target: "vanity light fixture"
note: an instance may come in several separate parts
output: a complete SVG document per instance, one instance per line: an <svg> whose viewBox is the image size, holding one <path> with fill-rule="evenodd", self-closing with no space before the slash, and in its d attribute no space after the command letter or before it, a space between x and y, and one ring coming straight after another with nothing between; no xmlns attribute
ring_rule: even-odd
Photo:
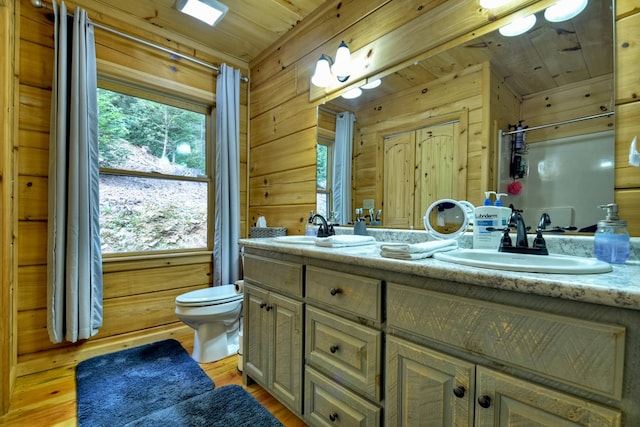
<svg viewBox="0 0 640 427"><path fill-rule="evenodd" d="M201 20L211 26L213 26L223 18L228 11L228 7L216 0L178 0L176 3L176 7L179 11Z"/></svg>
<svg viewBox="0 0 640 427"><path fill-rule="evenodd" d="M561 0L556 3L545 10L544 15L545 19L550 22L562 22L571 19L581 13L586 7L588 3L588 0Z"/></svg>
<svg viewBox="0 0 640 427"><path fill-rule="evenodd" d="M378 79L371 81L360 87L362 89L363 89L367 90L376 88L380 86L381 84L381 79Z"/></svg>
<svg viewBox="0 0 640 427"><path fill-rule="evenodd" d="M315 86L322 87L327 87L334 83L334 79L341 83L345 82L349 79L351 72L351 55L348 47L344 41L342 41L337 49L335 63L330 56L323 54L317 62L314 74L312 77L311 81Z"/></svg>
<svg viewBox="0 0 640 427"><path fill-rule="evenodd" d="M352 89L351 89L343 94L341 96L346 99L353 99L359 97L362 93L362 92L361 88L357 87Z"/></svg>
<svg viewBox="0 0 640 427"><path fill-rule="evenodd" d="M528 31L535 25L536 21L536 16L532 14L521 18L517 19L506 25L499 28L499 32L504 36L509 37L517 36L522 34Z"/></svg>

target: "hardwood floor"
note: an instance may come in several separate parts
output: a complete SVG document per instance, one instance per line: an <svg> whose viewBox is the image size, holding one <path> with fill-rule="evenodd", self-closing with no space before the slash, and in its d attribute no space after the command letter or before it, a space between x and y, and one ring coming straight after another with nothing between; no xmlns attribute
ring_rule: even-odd
<svg viewBox="0 0 640 427"><path fill-rule="evenodd" d="M75 366L68 366L17 378L10 409L6 415L0 417L0 426L28 426L32 427L47 426L77 426L76 409ZM232 384L242 385L242 374L237 368L237 356L232 356L221 361L199 365L214 380L216 387ZM277 418L286 426L297 427L306 426L306 424L281 404L261 387L255 383L245 388ZM182 343L189 353L193 349L187 343Z"/></svg>

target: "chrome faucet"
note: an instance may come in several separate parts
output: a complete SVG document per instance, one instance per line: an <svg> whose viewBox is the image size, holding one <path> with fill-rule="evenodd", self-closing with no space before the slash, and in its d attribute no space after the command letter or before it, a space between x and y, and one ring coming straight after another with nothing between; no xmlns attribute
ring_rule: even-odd
<svg viewBox="0 0 640 427"><path fill-rule="evenodd" d="M320 219L321 224L319 228L318 227L317 237L328 237L332 235L335 235L335 231L333 225L329 225L326 220L323 216L319 214L315 214L312 218L312 222L315 223L316 218Z"/></svg>

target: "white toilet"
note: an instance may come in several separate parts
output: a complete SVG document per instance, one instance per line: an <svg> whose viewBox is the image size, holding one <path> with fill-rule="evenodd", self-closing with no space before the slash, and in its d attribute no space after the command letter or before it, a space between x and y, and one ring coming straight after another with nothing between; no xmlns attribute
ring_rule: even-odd
<svg viewBox="0 0 640 427"><path fill-rule="evenodd" d="M241 318L243 293L237 293L234 285L222 285L193 291L180 295L176 299L176 315L183 322L194 329L194 347L192 357L196 362L202 363L213 362L237 353L239 349L239 333Z"/></svg>

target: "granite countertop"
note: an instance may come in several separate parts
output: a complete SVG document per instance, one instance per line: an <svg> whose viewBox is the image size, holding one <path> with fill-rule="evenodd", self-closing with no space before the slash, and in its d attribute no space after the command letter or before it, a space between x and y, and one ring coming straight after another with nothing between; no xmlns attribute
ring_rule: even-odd
<svg viewBox="0 0 640 427"><path fill-rule="evenodd" d="M552 274L517 272L471 267L437 260L433 258L407 261L380 257L380 246L382 242L399 241L412 243L429 240L423 234L408 234L390 236L383 231L370 233L379 241L372 245L337 248L327 248L306 244L281 243L271 238L260 238L240 239L241 246L261 249L366 267L382 269L396 272L493 288L598 304L636 310L640 310L640 262L637 255L640 239L632 238L632 255L626 264L612 264L613 271L608 273L571 275L567 274ZM550 252L587 256L592 256L588 248L592 247L593 237L573 238L562 237L547 239ZM463 237L459 242L460 247L469 247L469 241ZM337 234L345 234L344 230L339 230Z"/></svg>

